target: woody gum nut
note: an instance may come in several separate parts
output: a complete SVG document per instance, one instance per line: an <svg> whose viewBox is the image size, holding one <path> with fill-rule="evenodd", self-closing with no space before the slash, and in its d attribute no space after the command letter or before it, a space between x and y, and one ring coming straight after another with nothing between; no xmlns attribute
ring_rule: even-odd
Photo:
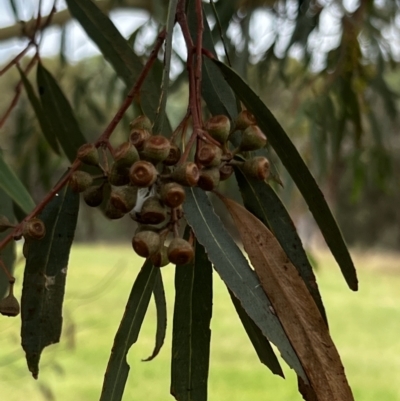
<svg viewBox="0 0 400 401"><path fill-rule="evenodd" d="M177 182L183 185L192 187L197 185L198 180L200 176L199 170L196 164L192 162L187 162L183 164L178 166L177 166L171 175L172 179Z"/></svg>
<svg viewBox="0 0 400 401"><path fill-rule="evenodd" d="M144 142L151 136L150 132L147 130L135 128L133 129L132 129L129 136L129 140L136 148L136 149L140 151L143 147Z"/></svg>
<svg viewBox="0 0 400 401"><path fill-rule="evenodd" d="M249 176L261 180L266 180L269 176L270 171L270 167L269 160L264 157L260 156L245 161L242 166L244 174Z"/></svg>
<svg viewBox="0 0 400 401"><path fill-rule="evenodd" d="M130 128L133 129L142 129L151 132L152 126L150 119L146 116L145 115L141 115L137 117L132 121L130 123Z"/></svg>
<svg viewBox="0 0 400 401"><path fill-rule="evenodd" d="M90 143L89 143L82 145L78 150L77 154L77 158L84 164L97 166L99 163L99 158L98 151L94 144Z"/></svg>
<svg viewBox="0 0 400 401"><path fill-rule="evenodd" d="M165 207L161 203L158 197L148 197L143 204L140 214L139 219L141 223L146 224L151 224L156 225L161 223L165 221L167 214Z"/></svg>
<svg viewBox="0 0 400 401"><path fill-rule="evenodd" d="M71 176L69 182L70 188L71 186L72 191L79 193L84 191L89 188L92 184L93 180L92 176L88 173L83 171L75 171Z"/></svg>
<svg viewBox="0 0 400 401"><path fill-rule="evenodd" d="M251 125L243 132L241 142L239 146L241 151L252 151L260 149L266 146L267 142L267 139L264 133L260 129L257 125Z"/></svg>
<svg viewBox="0 0 400 401"><path fill-rule="evenodd" d="M220 181L220 172L218 168L216 167L212 167L210 168L206 168L202 169L200 173L200 177L198 181L198 187L206 191L211 191L217 187Z"/></svg>
<svg viewBox="0 0 400 401"><path fill-rule="evenodd" d="M86 204L91 207L98 207L102 202L104 198L104 184L101 184L101 185L88 188L83 194L83 197Z"/></svg>
<svg viewBox="0 0 400 401"><path fill-rule="evenodd" d="M20 306L18 301L12 293L11 292L8 296L0 301L0 313L5 316L12 317L13 317L17 316L20 312Z"/></svg>
<svg viewBox="0 0 400 401"><path fill-rule="evenodd" d="M177 164L180 159L181 155L181 151L179 147L177 145L173 144L171 144L169 153L167 157L163 162L164 165L169 166L173 166Z"/></svg>
<svg viewBox="0 0 400 401"><path fill-rule="evenodd" d="M197 161L201 164L208 167L208 166L213 167L219 166L221 162L222 153L222 149L215 145L206 143L201 146L197 153Z"/></svg>
<svg viewBox="0 0 400 401"><path fill-rule="evenodd" d="M152 256L150 258L151 261L155 267L163 267L169 264L168 254L167 253L168 247L164 246L162 246L160 250Z"/></svg>
<svg viewBox="0 0 400 401"><path fill-rule="evenodd" d="M217 141L221 144L225 144L228 139L230 131L230 121L228 117L224 115L217 115L212 117L206 122L205 127L211 137Z"/></svg>
<svg viewBox="0 0 400 401"><path fill-rule="evenodd" d="M130 180L129 172L129 168L125 167L120 167L114 162L111 166L110 172L109 172L108 176L108 180L111 185L116 186L121 186L129 184Z"/></svg>
<svg viewBox="0 0 400 401"><path fill-rule="evenodd" d="M224 164L224 165L220 167L219 172L220 170L220 181L224 181L226 180L233 174L234 170L233 166L232 166L228 164Z"/></svg>
<svg viewBox="0 0 400 401"><path fill-rule="evenodd" d="M238 115L235 122L235 129L238 130L245 130L248 126L252 125L256 125L256 120L254 116L251 112L247 110L242 110Z"/></svg>
<svg viewBox="0 0 400 401"><path fill-rule="evenodd" d="M159 135L155 135L150 137L144 142L143 147L140 153L141 159L150 161L155 163L160 162L164 160L168 157L170 150L171 146L169 140L163 136Z"/></svg>
<svg viewBox="0 0 400 401"><path fill-rule="evenodd" d="M114 163L118 168L127 167L129 168L132 164L139 160L139 154L135 146L130 142L124 142L114 150Z"/></svg>
<svg viewBox="0 0 400 401"><path fill-rule="evenodd" d="M22 233L25 238L31 239L40 240L45 236L46 232L45 226L43 222L38 218L35 217L30 220L26 221L23 226Z"/></svg>
<svg viewBox="0 0 400 401"><path fill-rule="evenodd" d="M125 186L121 187L116 187L112 189L110 197L110 203L117 209L124 213L128 213L135 207L137 196L137 188L130 186Z"/></svg>
<svg viewBox="0 0 400 401"><path fill-rule="evenodd" d="M161 244L161 239L159 234L153 231L142 231L134 235L132 242L132 246L135 251L138 255L142 257L147 258L157 253L160 248Z"/></svg>
<svg viewBox="0 0 400 401"><path fill-rule="evenodd" d="M139 187L149 187L153 185L157 178L158 173L155 167L152 163L145 161L138 161L131 166L129 174L131 183Z"/></svg>
<svg viewBox="0 0 400 401"><path fill-rule="evenodd" d="M189 242L181 238L174 238L169 245L167 252L169 261L174 264L179 265L183 265L188 263L192 260L194 256L194 252L193 248L189 243Z"/></svg>
<svg viewBox="0 0 400 401"><path fill-rule="evenodd" d="M163 203L167 206L171 208L175 208L179 206L184 203L185 197L185 191L183 187L179 184L174 182L170 182L162 186L160 192L160 196Z"/></svg>
<svg viewBox="0 0 400 401"><path fill-rule="evenodd" d="M120 219L120 218L124 217L125 213L118 209L110 202L108 202L105 210L104 213L106 217L112 220Z"/></svg>

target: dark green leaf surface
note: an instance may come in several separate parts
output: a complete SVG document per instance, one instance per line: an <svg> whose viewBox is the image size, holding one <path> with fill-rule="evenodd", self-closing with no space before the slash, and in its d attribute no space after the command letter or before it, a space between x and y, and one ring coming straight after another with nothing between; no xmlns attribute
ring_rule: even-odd
<svg viewBox="0 0 400 401"><path fill-rule="evenodd" d="M24 212L28 213L36 206L33 200L23 184L19 179L12 169L6 164L0 151L0 186L4 191Z"/></svg>
<svg viewBox="0 0 400 401"><path fill-rule="evenodd" d="M272 305L261 287L260 283L249 265L247 260L226 230L219 218L215 213L205 192L197 188L187 188L184 206L185 217L195 233L197 239L205 248L209 259L213 264L215 269L232 292L240 301L247 314L261 330L265 337L276 345L285 361L305 380L307 379L299 360L290 343L277 317L272 311Z"/></svg>
<svg viewBox="0 0 400 401"><path fill-rule="evenodd" d="M240 301L234 296L232 292L228 289L230 295L234 306L238 315L249 338L252 343L255 350L261 362L269 368L271 372L284 378L284 374L277 358L269 342L263 334L260 329L247 314L240 303Z"/></svg>
<svg viewBox="0 0 400 401"><path fill-rule="evenodd" d="M134 283L127 303L125 312L115 337L111 354L105 375L100 401L118 401L122 399L123 394L130 368L126 361L127 354L131 346L137 341L141 326L145 316L150 300L159 268L154 267L151 262L147 260L138 275Z"/></svg>
<svg viewBox="0 0 400 401"><path fill-rule="evenodd" d="M166 333L167 323L167 308L164 288L161 271L159 271L156 278L155 283L153 290L153 294L156 307L157 321L157 325L155 346L153 351L151 355L143 361L150 361L156 357L160 351L164 343Z"/></svg>
<svg viewBox="0 0 400 401"><path fill-rule="evenodd" d="M78 148L86 142L75 117L72 109L67 99L55 79L40 62L37 68L37 83L44 114L45 113L53 131L57 136L59 142L68 159L72 162L75 160Z"/></svg>
<svg viewBox="0 0 400 401"><path fill-rule="evenodd" d="M41 241L29 240L22 292L21 309L22 326L21 330L22 346L25 351L29 370L32 372L33 377L37 378L39 370L39 361L43 348L59 341L62 327L62 311L69 255L75 231L79 207L79 195L71 191L69 186L65 186L50 202L39 216L46 226L46 235Z"/></svg>
<svg viewBox="0 0 400 401"><path fill-rule="evenodd" d="M279 242L288 257L299 272L315 302L323 318L327 322L326 314L319 291L315 276L295 227L288 212L275 192L268 183L245 176L240 169L235 169L235 175L241 192L245 207L271 230Z"/></svg>
<svg viewBox="0 0 400 401"><path fill-rule="evenodd" d="M216 60L214 62L218 65L224 75L226 80L244 104L255 116L260 127L266 134L270 143L295 182L308 205L324 237L327 244L340 267L345 278L349 286L352 290L357 290L358 286L358 282L356 272L351 257L335 220L321 191L300 155L290 139L270 111L261 100L241 78L231 68Z"/></svg>
<svg viewBox="0 0 400 401"><path fill-rule="evenodd" d="M211 332L210 327L212 312L212 267L202 246L196 242L195 247L195 260L189 264L182 266L176 266L175 279L175 300L173 326L171 373L171 394L179 401L207 401L207 386L209 366Z"/></svg>
<svg viewBox="0 0 400 401"><path fill-rule="evenodd" d="M76 18L88 35L99 48L101 52L110 63L118 75L125 83L128 87L132 87L136 81L143 67L141 61L112 22L98 7L92 0L66 0L69 9L74 18ZM153 76L151 72L143 85L141 91L141 105L146 115L152 120L154 120L159 97L160 89L155 83ZM169 124L166 124L166 130L170 131Z"/></svg>
<svg viewBox="0 0 400 401"><path fill-rule="evenodd" d="M14 269L15 257L15 241L11 241L0 253L0 257L4 264L12 275ZM4 215L8 218L10 222L14 221L13 203L11 198L10 198L5 191L0 188L0 215ZM0 300L5 296L7 292L9 287L9 283L8 278L3 270L4 269L0 269ZM7 231L0 233L0 242L9 234L9 229Z"/></svg>
<svg viewBox="0 0 400 401"><path fill-rule="evenodd" d="M37 97L31 84L23 71L18 67L22 82L27 93L28 98L33 108L44 136L51 147L55 153L59 154L60 152L55 132L53 130L48 119L44 113L42 106L39 99Z"/></svg>

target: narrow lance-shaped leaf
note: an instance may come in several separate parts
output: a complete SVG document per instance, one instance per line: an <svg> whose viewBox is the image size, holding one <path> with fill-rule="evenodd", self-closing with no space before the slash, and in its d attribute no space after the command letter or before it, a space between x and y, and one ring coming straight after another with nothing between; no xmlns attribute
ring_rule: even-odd
<svg viewBox="0 0 400 401"><path fill-rule="evenodd" d="M125 312L115 337L110 358L105 375L100 401L118 401L122 399L123 394L130 368L127 362L127 354L132 345L137 341L141 326L143 322L150 300L154 285L159 269L154 266L148 259L144 264L134 283L127 303Z"/></svg>
<svg viewBox="0 0 400 401"><path fill-rule="evenodd" d="M307 382L308 381L300 362L278 319L273 312L271 303L261 287L260 283L249 265L247 260L226 230L219 218L215 213L205 192L197 188L187 188L184 206L185 217L195 233L197 239L205 248L209 259L213 264L215 269L232 292L239 300L247 314L261 330L265 337L276 345L285 361Z"/></svg>
<svg viewBox="0 0 400 401"><path fill-rule="evenodd" d="M232 217L237 227L245 249L265 292L271 301L273 307L291 343L294 348L307 375L310 387L314 390L318 400L343 401L353 401L353 396L347 381L339 355L329 333L328 329L319 312L303 281L274 236L263 223L243 207L232 200L219 195Z"/></svg>
<svg viewBox="0 0 400 401"><path fill-rule="evenodd" d="M241 192L245 207L272 231L287 255L302 277L320 312L326 323L327 318L314 273L303 247L301 240L291 219L286 209L275 192L268 183L247 176L239 169L235 169L235 175Z"/></svg>
<svg viewBox="0 0 400 401"><path fill-rule="evenodd" d="M261 362L271 370L271 372L284 378L284 374L277 358L268 340L263 334L260 329L252 320L247 314L240 303L240 302L228 288L228 290L233 304L239 317L248 336Z"/></svg>
<svg viewBox="0 0 400 401"><path fill-rule="evenodd" d="M143 67L141 60L133 51L128 42L121 34L106 14L104 14L92 0L66 0L69 9L74 18L76 18L88 35L99 48L101 52L110 63L118 75L125 83L129 87L134 85ZM142 108L146 115L152 120L154 120L160 92L159 86L155 82L153 74L151 72L142 86L140 99ZM168 123L164 128L168 134L171 129Z"/></svg>
<svg viewBox="0 0 400 401"><path fill-rule="evenodd" d="M174 311L171 368L171 394L179 401L207 401L207 388L209 365L211 332L210 325L212 313L212 267L202 246L195 242L195 259L187 265L176 266L175 281L175 290L176 290Z"/></svg>
<svg viewBox="0 0 400 401"><path fill-rule="evenodd" d="M167 308L164 288L161 271L158 271L153 290L153 295L156 307L157 320L157 324L155 346L153 351L151 355L142 361L150 361L156 357L160 351L164 343L166 333L167 323Z"/></svg>
<svg viewBox="0 0 400 401"><path fill-rule="evenodd" d="M43 110L49 121L51 128L56 135L59 142L68 159L72 162L75 160L78 148L86 142L75 117L72 109L67 99L55 79L43 65L39 62L37 69L37 83Z"/></svg>
<svg viewBox="0 0 400 401"><path fill-rule="evenodd" d="M53 130L50 124L50 122L45 114L39 99L37 97L31 84L23 71L18 67L20 73L21 79L28 96L28 98L33 108L38 121L44 136L51 147L55 153L59 154L60 152L55 132Z"/></svg>
<svg viewBox="0 0 400 401"><path fill-rule="evenodd" d="M358 286L358 282L356 272L350 255L337 224L321 191L300 155L290 139L268 108L264 104L261 100L243 80L231 68L216 60L214 60L222 72L229 84L246 107L255 115L258 124L267 136L270 143L275 150L283 164L290 174L298 187L309 207L324 237L327 244L340 267L345 278L349 286L352 290L357 290Z"/></svg>
<svg viewBox="0 0 400 401"><path fill-rule="evenodd" d="M23 184L19 179L13 170L7 165L0 151L0 186L4 191L25 213L29 213L35 206L35 204L33 200Z"/></svg>
<svg viewBox="0 0 400 401"><path fill-rule="evenodd" d="M62 327L62 311L69 255L75 231L79 207L79 195L71 191L70 186L64 186L56 196L52 199L39 216L45 225L46 231L45 237L40 240L29 239L25 249L27 253L22 292L21 309L22 326L21 330L22 346L25 351L28 367L34 378L37 378L39 370L39 361L43 348L59 341Z"/></svg>
<svg viewBox="0 0 400 401"><path fill-rule="evenodd" d="M0 258L10 273L12 273L14 269L15 257L15 241L11 241L5 248L0 251ZM8 196L6 192L0 188L0 215L6 216L11 223L14 221L13 203L12 199ZM0 299L2 299L6 294L9 287L9 281L3 269L0 269ZM9 231L0 232L0 242L8 235Z"/></svg>

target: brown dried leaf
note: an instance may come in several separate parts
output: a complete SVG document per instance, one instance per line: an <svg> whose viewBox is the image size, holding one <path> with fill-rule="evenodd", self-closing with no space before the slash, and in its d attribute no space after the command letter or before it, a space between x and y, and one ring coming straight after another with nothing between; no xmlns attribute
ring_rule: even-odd
<svg viewBox="0 0 400 401"><path fill-rule="evenodd" d="M264 224L242 206L231 200L219 195L233 218L241 237L244 247L266 293L306 373L312 388L308 393L310 394L314 393L317 401L350 401L354 399L346 378L341 360L327 328L316 305L299 274L284 252L277 240ZM307 391L303 387L302 395L306 397Z"/></svg>

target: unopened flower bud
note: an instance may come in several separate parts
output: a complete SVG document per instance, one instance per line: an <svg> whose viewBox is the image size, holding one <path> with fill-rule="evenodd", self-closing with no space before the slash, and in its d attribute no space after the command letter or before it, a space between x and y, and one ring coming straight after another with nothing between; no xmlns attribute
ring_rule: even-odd
<svg viewBox="0 0 400 401"><path fill-rule="evenodd" d="M138 151L142 150L144 143L151 135L149 131L144 129L135 128L131 130L129 137L129 141L135 146Z"/></svg>
<svg viewBox="0 0 400 401"><path fill-rule="evenodd" d="M43 221L36 217L35 217L23 223L22 233L25 238L30 239L40 240L44 237L46 233L46 229L44 224Z"/></svg>
<svg viewBox="0 0 400 401"><path fill-rule="evenodd" d="M176 167L174 171L172 172L171 176L173 180L185 186L189 186L191 187L196 186L199 178L200 174L199 170L196 164L192 162L186 162Z"/></svg>
<svg viewBox="0 0 400 401"><path fill-rule="evenodd" d="M169 245L167 252L168 258L170 262L176 265L183 265L188 263L192 260L194 256L194 252L193 248L189 243L189 242L181 238L174 238Z"/></svg>
<svg viewBox="0 0 400 401"><path fill-rule="evenodd" d="M267 143L267 138L257 125L251 125L245 129L242 135L242 139L239 147L241 151L252 151L260 149L264 147Z"/></svg>
<svg viewBox="0 0 400 401"><path fill-rule="evenodd" d="M128 168L134 163L140 159L139 154L137 150L134 145L130 142L124 142L114 150L114 161L115 165L119 168Z"/></svg>
<svg viewBox="0 0 400 401"><path fill-rule="evenodd" d="M135 251L138 255L142 257L147 258L157 253L160 248L161 244L161 239L159 234L153 231L142 231L134 235L132 242L132 246Z"/></svg>
<svg viewBox="0 0 400 401"><path fill-rule="evenodd" d="M154 184L157 179L158 173L155 167L152 163L145 161L137 161L131 166L129 174L130 178L130 182L134 185L140 187L149 187Z"/></svg>
<svg viewBox="0 0 400 401"><path fill-rule="evenodd" d="M230 121L228 117L224 115L217 115L212 117L206 122L205 127L211 137L217 141L221 144L225 144L228 139L230 131Z"/></svg>
<svg viewBox="0 0 400 401"><path fill-rule="evenodd" d="M247 160L243 163L242 167L244 174L249 176L260 180L264 180L268 178L270 171L270 164L267 158L259 156L254 158Z"/></svg>
<svg viewBox="0 0 400 401"><path fill-rule="evenodd" d="M169 166L173 166L177 164L180 159L181 155L181 151L179 147L177 145L173 144L171 144L168 156L167 157L163 162L164 165Z"/></svg>
<svg viewBox="0 0 400 401"><path fill-rule="evenodd" d="M84 191L89 188L92 184L93 180L92 176L88 173L84 171L76 171L72 173L72 174L69 181L69 184L72 190L73 191L79 193Z"/></svg>
<svg viewBox="0 0 400 401"><path fill-rule="evenodd" d="M175 182L171 182L162 186L160 192L160 196L163 203L167 206L171 208L175 208L179 206L184 202L185 198L185 191L183 187L179 184Z"/></svg>
<svg viewBox="0 0 400 401"><path fill-rule="evenodd" d="M196 157L197 157L197 161L204 166L211 167L215 167L221 165L222 149L217 146L212 144L207 143L202 145L200 149L198 151Z"/></svg>
<svg viewBox="0 0 400 401"><path fill-rule="evenodd" d="M86 143L79 148L77 152L77 158L84 164L97 166L99 163L99 156L98 151L94 144L92 143Z"/></svg>
<svg viewBox="0 0 400 401"><path fill-rule="evenodd" d="M141 115L137 117L132 121L129 123L131 129L142 129L151 132L152 126L150 119L146 116L145 115Z"/></svg>
<svg viewBox="0 0 400 401"><path fill-rule="evenodd" d="M161 135L155 135L151 136L144 142L143 147L140 153L141 159L153 162L155 164L164 160L168 157L171 148L170 141L165 137Z"/></svg>
<svg viewBox="0 0 400 401"><path fill-rule="evenodd" d="M251 112L247 110L242 110L238 115L235 122L235 129L240 130L244 130L251 125L255 125L256 124L256 120L254 116Z"/></svg>

